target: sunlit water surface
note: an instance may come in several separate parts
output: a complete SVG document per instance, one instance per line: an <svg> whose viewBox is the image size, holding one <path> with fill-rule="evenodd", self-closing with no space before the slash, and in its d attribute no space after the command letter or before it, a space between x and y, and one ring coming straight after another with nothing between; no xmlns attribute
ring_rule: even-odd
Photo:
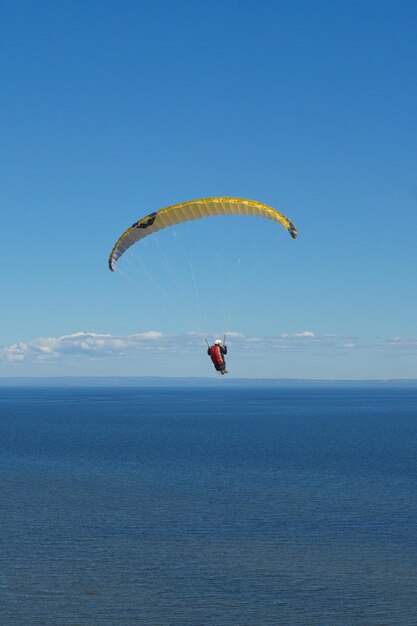
<svg viewBox="0 0 417 626"><path fill-rule="evenodd" d="M417 625L417 389L352 388L90 388L0 388L0 556L0 623L5 625L98 626L135 625L166 626L316 626Z"/></svg>

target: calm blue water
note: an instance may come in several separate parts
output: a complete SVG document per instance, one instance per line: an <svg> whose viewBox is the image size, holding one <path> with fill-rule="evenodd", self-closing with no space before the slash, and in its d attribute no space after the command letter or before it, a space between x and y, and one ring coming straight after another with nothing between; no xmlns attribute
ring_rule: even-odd
<svg viewBox="0 0 417 626"><path fill-rule="evenodd" d="M417 389L311 388L81 388L0 388L0 625L111 626L121 625L180 626L330 626L417 625Z"/></svg>

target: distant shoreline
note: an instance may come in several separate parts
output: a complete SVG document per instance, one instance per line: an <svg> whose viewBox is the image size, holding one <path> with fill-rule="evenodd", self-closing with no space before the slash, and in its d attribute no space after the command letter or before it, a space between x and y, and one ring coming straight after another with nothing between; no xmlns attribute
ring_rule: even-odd
<svg viewBox="0 0 417 626"><path fill-rule="evenodd" d="M0 387L22 386L27 387L136 387L211 387L215 386L226 387L335 387L417 387L417 379L395 379L379 380L375 379L353 380L308 379L258 378L238 378L220 379L216 377L165 377L123 376L83 376L31 377L0 377Z"/></svg>

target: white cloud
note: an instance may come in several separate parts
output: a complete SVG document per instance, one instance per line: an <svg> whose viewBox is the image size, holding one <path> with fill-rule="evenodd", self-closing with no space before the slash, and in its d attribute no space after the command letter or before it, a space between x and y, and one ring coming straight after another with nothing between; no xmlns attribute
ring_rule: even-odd
<svg viewBox="0 0 417 626"><path fill-rule="evenodd" d="M413 351L417 350L417 338L403 338L398 336L385 340L381 340L378 345L380 347L384 349L388 349L392 350L393 349L404 350L404 351L408 350Z"/></svg>
<svg viewBox="0 0 417 626"><path fill-rule="evenodd" d="M42 361L61 358L67 355L80 356L80 355L105 357L110 356L122 356L126 351L133 350L148 349L150 342L160 339L162 334L155 331L151 331L124 337L119 337L105 334L78 332L60 337L37 338L30 342L20 343L0 349L0 357L5 361L20 361L27 360Z"/></svg>
<svg viewBox="0 0 417 626"><path fill-rule="evenodd" d="M311 331L303 331L294 333L282 333L278 335L270 336L258 336L246 337L241 346L253 350L276 352L277 351L289 351L298 352L310 350L314 348L338 348L343 346L346 342L351 341L351 338L327 334L320 336Z"/></svg>
<svg viewBox="0 0 417 626"><path fill-rule="evenodd" d="M24 360L25 356L26 348L27 344L21 343L19 344L15 344L1 350L0 355L4 361L12 362L16 362Z"/></svg>

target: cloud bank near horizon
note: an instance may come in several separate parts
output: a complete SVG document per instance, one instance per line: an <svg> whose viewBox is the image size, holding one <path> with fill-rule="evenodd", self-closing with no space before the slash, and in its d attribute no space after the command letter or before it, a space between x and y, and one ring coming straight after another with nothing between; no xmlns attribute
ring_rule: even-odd
<svg viewBox="0 0 417 626"><path fill-rule="evenodd" d="M76 332L55 337L41 337L8 345L0 348L0 376L114 375L201 376L213 374L210 361L206 356L205 332L186 332L182 334L167 334L156 329L127 335L91 332ZM310 330L265 336L244 334L240 332L228 332L227 344L229 348L228 365L234 375L252 378L267 377L284 378L341 379L408 379L417 378L417 339L400 337L367 339L331 334L318 334ZM211 341L222 334L208 333Z"/></svg>
<svg viewBox="0 0 417 626"><path fill-rule="evenodd" d="M199 354L205 343L206 334L193 332L181 334L165 334L160 331L150 330L149 331L123 336L90 332L77 332L57 337L42 337L25 342L21 342L0 348L0 359L3 363L38 362L50 362L72 357L93 359L120 358L141 353L164 353ZM351 349L359 345L354 338L331 335L317 335L311 331L302 331L295 333L283 333L273 336L254 336L236 332L228 332L227 341L236 352L265 353L272 353L280 351L308 351L315 347Z"/></svg>

